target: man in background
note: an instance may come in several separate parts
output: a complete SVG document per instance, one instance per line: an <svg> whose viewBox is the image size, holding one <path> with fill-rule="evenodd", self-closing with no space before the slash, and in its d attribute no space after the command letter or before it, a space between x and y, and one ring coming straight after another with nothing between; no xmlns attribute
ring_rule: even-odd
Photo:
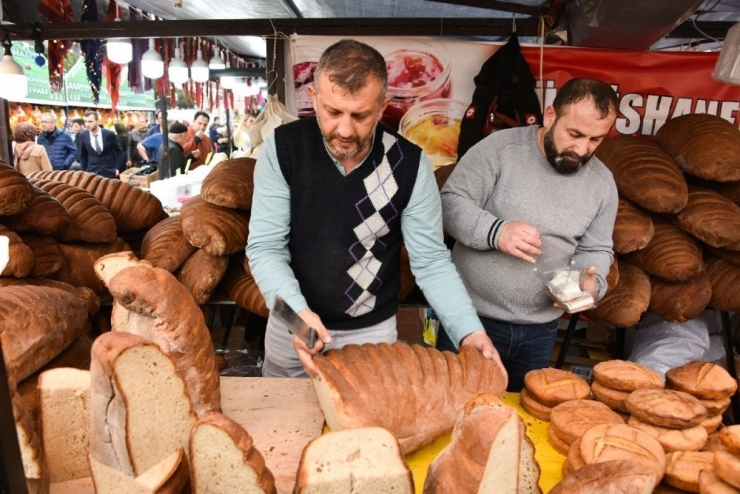
<svg viewBox="0 0 740 494"><path fill-rule="evenodd" d="M184 146L188 141L188 129L183 123L175 122L168 127L168 133L169 175L164 174L164 178L174 176L179 172L184 173L187 161L195 158L194 154L184 152ZM158 153L158 170L160 170L160 178L162 178L162 172L166 169L167 163L165 163L165 154L161 149ZM193 151L199 154L199 150Z"/></svg>
<svg viewBox="0 0 740 494"><path fill-rule="evenodd" d="M183 146L183 152L186 154L191 153L194 157L191 162L189 168L193 169L205 163L206 160L211 151L211 141L209 137L205 132L207 128L209 120L208 114L201 111L196 112L192 123L188 131L188 140Z"/></svg>
<svg viewBox="0 0 740 494"><path fill-rule="evenodd" d="M80 133L80 143L81 147L80 158L81 169L108 178L116 178L125 168L126 155L118 140L116 133L99 126L97 112L91 111L85 113L84 122L87 129Z"/></svg>
<svg viewBox="0 0 740 494"><path fill-rule="evenodd" d="M218 130L221 125L220 119L219 115L213 118L213 122L209 128L209 137L215 152L218 152L218 143L217 143L219 136Z"/></svg>
<svg viewBox="0 0 740 494"><path fill-rule="evenodd" d="M161 112L158 112L156 117L157 121L157 132L153 133L151 127L146 138L137 145L136 148L139 155L143 161L158 161L159 159L158 153L163 143L163 125L165 125L161 117Z"/></svg>
<svg viewBox="0 0 740 494"><path fill-rule="evenodd" d="M50 113L46 113L41 116L41 132L37 137L37 144L42 145L45 149L54 170L68 170L77 158L78 153L78 149L71 136L56 126L56 121L54 116Z"/></svg>
<svg viewBox="0 0 740 494"><path fill-rule="evenodd" d="M138 144L145 141L148 130L148 119L142 118L137 123L137 127L131 131L127 151L127 167L141 167L142 158L137 149Z"/></svg>

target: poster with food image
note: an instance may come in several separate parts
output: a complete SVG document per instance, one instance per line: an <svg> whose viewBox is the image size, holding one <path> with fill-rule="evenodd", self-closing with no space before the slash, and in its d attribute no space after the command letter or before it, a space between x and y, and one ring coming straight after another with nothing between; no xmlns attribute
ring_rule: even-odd
<svg viewBox="0 0 740 494"><path fill-rule="evenodd" d="M709 113L726 119L736 126L740 126L740 87L718 83L711 76L719 54L700 52L643 52L550 46L522 45L522 52L537 83L538 96L545 107L551 105L559 88L572 77L589 77L603 80L614 87L620 99L620 111L612 133L630 134L650 139L667 120L688 113ZM353 38L375 47L384 57L389 77L388 94L391 100L382 118L383 123L398 131L425 151L435 168L457 162L456 152L461 119L467 114L475 88L474 78L479 72L482 64L504 44L434 37L386 37L363 36ZM293 35L289 46L286 91L286 107L300 116L313 115L313 105L307 89L313 82L313 73L322 52L342 37Z"/></svg>

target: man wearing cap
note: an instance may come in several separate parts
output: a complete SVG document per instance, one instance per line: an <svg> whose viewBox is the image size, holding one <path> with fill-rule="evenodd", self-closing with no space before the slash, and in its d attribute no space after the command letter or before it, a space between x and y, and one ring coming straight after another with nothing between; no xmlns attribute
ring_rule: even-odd
<svg viewBox="0 0 740 494"><path fill-rule="evenodd" d="M45 113L40 118L42 132L37 136L37 143L44 147L54 170L68 170L77 158L78 150L71 136L57 127L55 117L49 113Z"/></svg>
<svg viewBox="0 0 740 494"><path fill-rule="evenodd" d="M183 146L188 142L188 130L186 126L179 122L173 122L168 129L168 136L169 174L162 174L166 166L165 154L161 148L158 154L158 168L160 171L160 177L175 176L177 172L184 173L187 161L194 159L200 156L200 151L197 149L192 152L187 154L183 151Z"/></svg>

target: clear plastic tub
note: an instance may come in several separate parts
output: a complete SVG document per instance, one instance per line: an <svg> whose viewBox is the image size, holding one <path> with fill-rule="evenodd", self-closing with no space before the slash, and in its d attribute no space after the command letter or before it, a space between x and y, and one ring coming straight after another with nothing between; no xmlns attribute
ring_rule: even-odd
<svg viewBox="0 0 740 494"><path fill-rule="evenodd" d="M584 292L580 289L580 279L583 271L574 268L573 256L562 251L544 239L540 248L541 254L536 257L534 269L539 278L545 283L549 295L556 301L569 313L575 313L595 307L595 301L591 294Z"/></svg>
<svg viewBox="0 0 740 494"><path fill-rule="evenodd" d="M460 130L461 120L466 110L466 104L459 101L447 99L435 99L417 103L405 114L400 123L400 133L409 140L422 148L429 158L434 169L457 162L457 152Z"/></svg>

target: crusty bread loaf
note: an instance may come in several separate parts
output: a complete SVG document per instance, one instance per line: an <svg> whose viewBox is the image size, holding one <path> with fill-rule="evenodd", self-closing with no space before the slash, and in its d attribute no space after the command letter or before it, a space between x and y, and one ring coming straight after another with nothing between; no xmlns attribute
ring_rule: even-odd
<svg viewBox="0 0 740 494"><path fill-rule="evenodd" d="M651 240L654 234L654 226L650 214L646 211L633 203L624 198L620 197L619 201L617 214L612 235L614 251L621 254L625 254L646 247Z"/></svg>
<svg viewBox="0 0 740 494"><path fill-rule="evenodd" d="M613 460L586 466L567 476L551 490L549 494L591 494L598 493L621 494L651 494L660 479L653 469L634 461L622 460Z"/></svg>
<svg viewBox="0 0 740 494"><path fill-rule="evenodd" d="M736 494L740 493L740 490L723 481L713 470L702 470L699 475L699 490L700 494Z"/></svg>
<svg viewBox="0 0 740 494"><path fill-rule="evenodd" d="M12 230L16 232L31 232L51 236L58 238L64 233L70 224L71 220L71 216L64 206L57 200L41 189L34 187L34 196L25 209L20 213L11 216L3 217L1 221Z"/></svg>
<svg viewBox="0 0 740 494"><path fill-rule="evenodd" d="M596 308L586 311L585 315L589 318L620 328L625 328L637 324L641 316L648 308L650 297L650 280L648 275L641 269L621 259L619 265L619 282L614 288L600 300Z"/></svg>
<svg viewBox="0 0 740 494"><path fill-rule="evenodd" d="M0 274L2 276L11 276L21 278L28 276L32 271L35 261L32 250L26 246L19 235L11 231L0 223L0 236L8 237L9 241L9 258L6 265Z"/></svg>
<svg viewBox="0 0 740 494"><path fill-rule="evenodd" d="M615 255L606 278L607 292L611 291L619 282L619 264L618 259Z"/></svg>
<svg viewBox="0 0 740 494"><path fill-rule="evenodd" d="M712 453L703 453L713 459L712 463L714 470L718 477L728 484L731 485L737 489L740 489L740 457L728 452L719 451Z"/></svg>
<svg viewBox="0 0 740 494"><path fill-rule="evenodd" d="M131 332L152 340L165 352L174 359L177 370L184 378L193 407L198 416L210 411L220 411L220 395L219 380L212 341L202 313L185 287L169 272L152 266L146 261L138 262L128 253L118 253L101 258L96 264L96 270L108 287L115 301L113 309L113 330Z"/></svg>
<svg viewBox="0 0 740 494"><path fill-rule="evenodd" d="M568 446L583 435L589 428L602 423L610 423L625 424L621 416L610 409L607 405L595 400L583 399L585 400L572 400L564 402L554 407L550 415L551 422L550 427L556 435L562 439ZM565 448L566 453L569 448Z"/></svg>
<svg viewBox="0 0 740 494"><path fill-rule="evenodd" d="M180 217L175 215L160 222L150 229L143 239L141 247L141 258L148 261L154 266L172 272L176 270L196 251L196 247L192 246L185 237L182 228Z"/></svg>
<svg viewBox="0 0 740 494"><path fill-rule="evenodd" d="M625 424L600 424L591 428L584 433L580 440L580 453L586 465L613 460L626 460L635 461L653 469L660 479L664 476L666 464L666 457L661 445L653 438L647 434L635 428Z"/></svg>
<svg viewBox="0 0 740 494"><path fill-rule="evenodd" d="M7 365L14 369L17 381L23 380L60 353L65 348L84 330L88 312L83 300L60 289L36 286L9 286L0 288L0 337Z"/></svg>
<svg viewBox="0 0 740 494"><path fill-rule="evenodd" d="M197 305L204 305L210 298L214 290L223 277L229 263L229 256L213 256L201 249L197 249L176 273L178 281L184 285L192 296Z"/></svg>
<svg viewBox="0 0 740 494"><path fill-rule="evenodd" d="M668 120L657 132L654 141L667 152L684 171L697 177L718 182L728 182L740 180L740 156L736 151L740 145L740 133L736 127L721 117L700 113L691 113Z"/></svg>
<svg viewBox="0 0 740 494"><path fill-rule="evenodd" d="M651 295L649 309L668 322L681 323L698 317L710 303L712 296L712 285L709 278L704 272L689 281L675 283L667 282L655 277L651 277Z"/></svg>
<svg viewBox="0 0 740 494"><path fill-rule="evenodd" d="M32 286L53 288L62 290L77 298L83 303L87 310L89 315L93 315L97 313L100 308L100 299L91 289L84 287L75 287L69 284L51 279L41 278L0 278L0 287L28 285Z"/></svg>
<svg viewBox="0 0 740 494"><path fill-rule="evenodd" d="M89 460L96 494L179 494L191 492L190 487L190 481L187 458L184 453L182 447L139 476L134 477L121 472L109 466L90 455Z"/></svg>
<svg viewBox="0 0 740 494"><path fill-rule="evenodd" d="M740 265L740 251L733 251L726 249L715 248L707 244L703 244L702 247L705 252L712 255L723 259L736 265Z"/></svg>
<svg viewBox="0 0 740 494"><path fill-rule="evenodd" d="M35 196L33 188L26 177L12 167L0 161L0 216L5 216L17 214L25 210L28 204Z"/></svg>
<svg viewBox="0 0 740 494"><path fill-rule="evenodd" d="M122 332L108 332L98 337L93 344L90 374L91 385L90 420L90 444L89 451L92 458L128 476L139 476L179 449L187 446L190 431L196 420L182 377L176 370L172 359L154 343L138 335Z"/></svg>
<svg viewBox="0 0 740 494"><path fill-rule="evenodd" d="M740 425L730 425L732 426L724 427L719 433L719 439L727 448L730 451L737 455L740 455Z"/></svg>
<svg viewBox="0 0 740 494"><path fill-rule="evenodd" d="M554 407L566 401L573 400L582 400L588 398L591 392L588 383L581 377L573 373L558 369L550 368L538 369L527 372L524 377L524 383L528 392L534 399L543 404L549 406Z"/></svg>
<svg viewBox="0 0 740 494"><path fill-rule="evenodd" d="M366 494L383 494L387 493L414 494L413 477L405 461L396 438L387 430L377 427L367 427L343 431L331 432L313 439L303 450L300 461L294 490L294 494L322 494L360 492Z"/></svg>
<svg viewBox="0 0 740 494"><path fill-rule="evenodd" d="M717 192L691 185L689 189L689 200L685 208L676 215L676 221L678 226L704 242L714 247L738 251L740 247L740 207Z"/></svg>
<svg viewBox="0 0 740 494"><path fill-rule="evenodd" d="M503 494L535 493L541 492L537 484L540 470L531 453L526 458L524 425L515 410L502 403L497 397L481 395L466 403L463 413L454 426L451 443L444 448L429 466L423 490L424 494L456 494L497 492Z"/></svg>
<svg viewBox="0 0 740 494"><path fill-rule="evenodd" d="M605 404L613 410L625 413L629 413L626 407L625 402L626 398L628 397L630 392L613 389L603 385L599 381L594 381L591 385L591 389L594 395L595 399Z"/></svg>
<svg viewBox="0 0 740 494"><path fill-rule="evenodd" d="M102 246L105 244L75 243L61 243L59 245L64 255L64 261L58 272L54 274L53 278L59 281L78 287L88 287L100 296L108 292L105 286L95 275L94 266L96 260L106 254Z"/></svg>
<svg viewBox="0 0 740 494"><path fill-rule="evenodd" d="M716 310L735 311L740 310L740 266L723 259L707 254L704 258L704 264L706 272L712 286L712 293L710 305Z"/></svg>
<svg viewBox="0 0 740 494"><path fill-rule="evenodd" d="M730 451L722 441L721 442L720 436L721 430L720 433L716 432L709 434L707 442L701 451ZM726 428L721 429L725 430Z"/></svg>
<svg viewBox="0 0 740 494"><path fill-rule="evenodd" d="M547 429L547 439L550 444L554 450L565 456L569 450L570 444L560 437L553 427L551 422Z"/></svg>
<svg viewBox="0 0 740 494"><path fill-rule="evenodd" d="M210 254L216 256L229 255L243 250L247 245L249 217L243 212L211 204L203 200L201 196L195 196L183 204L181 212L181 224L186 238L193 246L201 248Z"/></svg>
<svg viewBox="0 0 740 494"><path fill-rule="evenodd" d="M665 388L665 383L659 374L651 369L631 361L617 359L613 359L598 363L593 368L594 379L604 386L618 390L630 392L637 389L648 388Z"/></svg>
<svg viewBox="0 0 740 494"><path fill-rule="evenodd" d="M718 365L708 362L694 361L671 369L666 372L666 383L669 388L684 392L700 398L711 399L718 399L730 397L737 391L737 383L726 370Z"/></svg>
<svg viewBox="0 0 740 494"><path fill-rule="evenodd" d="M106 178L89 172L63 170L65 171L44 171L29 173L27 176L66 183L85 190L97 198L110 212L115 220L117 230L123 232L142 230L150 228L160 221L167 217L161 203L157 197L145 191L116 179Z"/></svg>
<svg viewBox="0 0 740 494"><path fill-rule="evenodd" d="M31 178L31 182L58 200L66 209L70 215L71 219L68 227L61 235L59 239L66 242L110 242L116 237L116 226L115 221L109 210L96 198L84 189L60 182Z"/></svg>
<svg viewBox="0 0 740 494"><path fill-rule="evenodd" d="M60 270L65 260L63 252L60 247L58 242L51 237L29 233L21 234L21 238L25 245L31 249L34 259L34 264L30 274L31 276L40 277L44 277L53 275Z"/></svg>
<svg viewBox="0 0 740 494"><path fill-rule="evenodd" d="M605 138L596 150L595 154L611 171L621 196L650 211L661 213L677 213L687 204L687 184L680 169L671 157L656 144L630 135L620 134Z"/></svg>
<svg viewBox="0 0 740 494"><path fill-rule="evenodd" d="M251 210L254 184L253 178L256 160L252 158L236 158L217 163L203 181L201 189L202 198L209 203L219 206L235 209Z"/></svg>
<svg viewBox="0 0 740 494"><path fill-rule="evenodd" d="M633 392L626 398L625 403L627 409L633 416L646 423L667 428L683 429L699 425L707 416L707 411L694 396L687 393L670 389L640 389Z"/></svg>
<svg viewBox="0 0 740 494"><path fill-rule="evenodd" d="M398 438L404 453L410 452L451 431L466 402L477 394L484 393L502 397L504 392L504 380L498 366L475 349L465 346L458 355L416 345L394 344L380 344L348 345L338 350L331 350L313 358L321 379L312 380L327 423L332 431L361 427L378 426L388 429Z"/></svg>
<svg viewBox="0 0 740 494"><path fill-rule="evenodd" d="M702 260L702 251L697 242L689 235L663 218L654 217L653 221L655 229L655 233L652 240L645 248L627 255L623 258L647 272L664 280L674 282L686 281L699 275L703 269Z"/></svg>
<svg viewBox="0 0 740 494"><path fill-rule="evenodd" d="M710 399L698 398L701 404L706 408L708 412L708 416L721 415L729 406L731 402L729 397L724 398L714 398Z"/></svg>
<svg viewBox="0 0 740 494"><path fill-rule="evenodd" d="M263 458L259 451L255 448L251 437L243 427L233 420L218 412L209 412L202 416L195 424L190 434L189 455L191 466L193 490L194 494L212 494L236 492L247 492L257 494L272 494L276 492L274 478L271 472L266 466Z"/></svg>
<svg viewBox="0 0 740 494"><path fill-rule="evenodd" d="M530 395L526 388L523 388L520 393L521 406L528 414L540 420L548 422L550 421L550 414L552 410L552 407L540 403L532 397Z"/></svg>
<svg viewBox="0 0 740 494"><path fill-rule="evenodd" d="M41 441L52 483L84 478L91 476L88 458L88 439L90 412L90 376L89 371L70 368L58 368L43 372L38 378L38 410Z"/></svg>
<svg viewBox="0 0 740 494"><path fill-rule="evenodd" d="M628 419L628 425L639 429L653 437L659 442L666 452L679 451L699 451L705 446L708 439L707 431L701 425L680 429L672 429L654 425L644 422L633 416Z"/></svg>
<svg viewBox="0 0 740 494"><path fill-rule="evenodd" d="M265 318L269 316L269 311L266 302L257 285L252 275L245 257L243 256L232 256L228 267L224 277L224 286L230 299L234 301L236 305L242 308Z"/></svg>

